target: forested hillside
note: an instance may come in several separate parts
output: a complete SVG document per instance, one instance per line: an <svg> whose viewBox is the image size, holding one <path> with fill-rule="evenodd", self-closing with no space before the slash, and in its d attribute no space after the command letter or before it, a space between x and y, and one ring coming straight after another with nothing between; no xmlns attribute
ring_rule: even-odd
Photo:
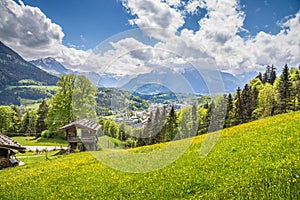
<svg viewBox="0 0 300 200"><path fill-rule="evenodd" d="M20 85L19 81L26 79L32 79L43 84L50 85L55 85L58 80L58 78L43 71L26 61L19 55L0 41L0 89L2 89L6 87L6 86L15 85Z"/></svg>

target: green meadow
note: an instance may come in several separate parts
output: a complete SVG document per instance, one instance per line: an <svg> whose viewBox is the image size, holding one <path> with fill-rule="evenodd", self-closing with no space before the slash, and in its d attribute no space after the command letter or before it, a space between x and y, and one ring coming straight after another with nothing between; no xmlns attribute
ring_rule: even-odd
<svg viewBox="0 0 300 200"><path fill-rule="evenodd" d="M211 152L207 156L199 157L201 146L205 140L206 134L190 139L125 150L105 150L93 153L85 152L62 156L50 156L48 161L43 156L37 157L31 157L28 165L7 169L0 171L0 199L143 199L284 199L300 199L300 112L295 112L264 119L223 130L220 137ZM175 151L190 142L191 143L185 152L174 161L169 164L158 166L166 159L177 153ZM151 165L161 167L158 169L141 173L131 173L135 168L139 172L138 167L151 169ZM172 151L170 155L160 153L160 157L154 158L151 153L161 151L169 147ZM124 168L131 172L126 172L115 167L114 163L121 163ZM117 161L113 158L124 158Z"/></svg>
<svg viewBox="0 0 300 200"><path fill-rule="evenodd" d="M12 139L16 141L22 145L25 146L56 146L58 147L63 146L67 146L68 144L69 143L65 140L56 138L45 138L41 137L36 139L35 137L26 137L20 136L18 137L13 137Z"/></svg>

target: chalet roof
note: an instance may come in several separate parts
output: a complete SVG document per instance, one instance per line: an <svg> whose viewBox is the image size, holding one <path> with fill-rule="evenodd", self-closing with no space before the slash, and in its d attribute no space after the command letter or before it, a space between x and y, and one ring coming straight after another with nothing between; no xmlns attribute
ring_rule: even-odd
<svg viewBox="0 0 300 200"><path fill-rule="evenodd" d="M21 152L23 152L27 149L26 148L22 146L18 143L7 136L0 133L0 148L11 149L17 150Z"/></svg>
<svg viewBox="0 0 300 200"><path fill-rule="evenodd" d="M97 123L87 119L80 119L80 120L73 122L60 128L59 130L62 131L69 129L73 127L78 128L85 128L90 129L96 131L101 128L101 125Z"/></svg>

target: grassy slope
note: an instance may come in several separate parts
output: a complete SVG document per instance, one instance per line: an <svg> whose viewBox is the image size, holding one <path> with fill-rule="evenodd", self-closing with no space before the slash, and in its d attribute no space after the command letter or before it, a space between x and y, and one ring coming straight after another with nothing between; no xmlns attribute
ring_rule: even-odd
<svg viewBox="0 0 300 200"><path fill-rule="evenodd" d="M224 130L220 139L210 154L203 158L199 158L200 147L205 136L196 137L189 149L176 161L165 168L147 173L128 173L112 169L102 164L89 153L74 154L47 161L38 160L38 162L21 167L0 171L0 198L7 199L78 199L82 198L89 199L93 197L97 199L234 199L300 199L300 112L297 112L261 120ZM140 152L144 149L149 152L164 145L164 144L141 148L136 150ZM185 141L174 142L174 145L180 147L180 143ZM109 156L104 152L99 153Z"/></svg>
<svg viewBox="0 0 300 200"><path fill-rule="evenodd" d="M19 143L24 146L55 146L59 147L60 145L65 146L69 145L67 144L69 143L65 140L53 138L42 138L42 137L35 140L33 139L36 137L15 137L11 138L13 139Z"/></svg>

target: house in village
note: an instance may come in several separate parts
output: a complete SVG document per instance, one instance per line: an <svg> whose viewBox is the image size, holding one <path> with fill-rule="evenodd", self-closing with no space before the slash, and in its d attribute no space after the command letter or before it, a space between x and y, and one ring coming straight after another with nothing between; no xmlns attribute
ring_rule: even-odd
<svg viewBox="0 0 300 200"><path fill-rule="evenodd" d="M76 121L64 126L59 129L59 131L66 131L66 138L69 143L70 151L70 152L74 152L77 149L81 151L87 151L85 150L93 151L97 150L98 135L101 133L101 128L100 124L99 124L87 119L82 119L77 121Z"/></svg>
<svg viewBox="0 0 300 200"><path fill-rule="evenodd" d="M7 136L2 134L0 134L0 169L8 167L17 165L19 164L18 160L14 157L16 153L16 151L23 153L25 152L26 148L22 146L18 143Z"/></svg>

